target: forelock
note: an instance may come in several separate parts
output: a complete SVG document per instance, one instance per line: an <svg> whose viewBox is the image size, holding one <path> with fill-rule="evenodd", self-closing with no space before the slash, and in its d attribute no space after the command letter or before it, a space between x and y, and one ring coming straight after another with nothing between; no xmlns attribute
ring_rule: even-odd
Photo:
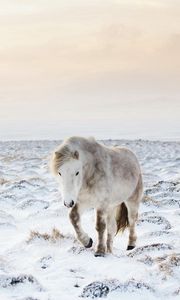
<svg viewBox="0 0 180 300"><path fill-rule="evenodd" d="M64 163L68 161L72 158L73 158L72 152L71 151L69 147L67 146L69 145L63 145L59 150L55 151L55 159L59 166L59 167L63 165Z"/></svg>
<svg viewBox="0 0 180 300"><path fill-rule="evenodd" d="M74 158L74 159L78 159L79 155L77 151L74 151L73 153L72 149L70 149L69 145L65 144L61 146L60 147L60 148L56 150L53 154L51 161L51 169L53 173L57 174L59 169L64 163L69 161L70 160Z"/></svg>

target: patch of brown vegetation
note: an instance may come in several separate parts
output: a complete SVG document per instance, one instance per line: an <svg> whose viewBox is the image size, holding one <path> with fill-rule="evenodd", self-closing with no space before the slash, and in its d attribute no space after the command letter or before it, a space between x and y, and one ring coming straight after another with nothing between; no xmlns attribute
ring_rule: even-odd
<svg viewBox="0 0 180 300"><path fill-rule="evenodd" d="M174 254L170 254L161 256L154 258L153 258L150 256L147 255L144 257L137 260L139 261L146 264L151 266L155 264L157 264L157 265L159 269L163 274L164 275L164 279L167 279L167 276L172 276L174 271L175 266L176 267L180 267L180 253L172 253Z"/></svg>
<svg viewBox="0 0 180 300"><path fill-rule="evenodd" d="M144 195L142 199L142 203L149 205L152 204L156 206L159 206L159 202L151 197L147 195Z"/></svg>
<svg viewBox="0 0 180 300"><path fill-rule="evenodd" d="M66 237L62 234L61 234L59 230L55 228L54 227L51 234L45 233L41 233L37 231L32 231L30 232L30 236L28 240L27 239L27 243L31 243L30 242L35 240L36 239L44 239L42 240L48 241L53 243L57 242L57 241L65 238Z"/></svg>
<svg viewBox="0 0 180 300"><path fill-rule="evenodd" d="M3 178L0 178L0 185L3 185L9 182L9 181Z"/></svg>
<svg viewBox="0 0 180 300"><path fill-rule="evenodd" d="M164 272L166 276L167 275L172 275L173 273L173 267L175 267L180 266L180 253L175 253L173 254L157 258L156 261L159 262L159 267L160 271Z"/></svg>

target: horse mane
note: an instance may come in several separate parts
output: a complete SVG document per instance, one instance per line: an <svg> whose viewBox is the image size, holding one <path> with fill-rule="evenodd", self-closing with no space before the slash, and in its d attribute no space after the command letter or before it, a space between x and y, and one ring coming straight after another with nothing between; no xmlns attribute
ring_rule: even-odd
<svg viewBox="0 0 180 300"><path fill-rule="evenodd" d="M63 164L71 159L77 159L79 158L79 154L78 151L74 151L74 153L67 144L63 144L53 153L50 164L51 170L56 176L58 174L59 166L60 168Z"/></svg>

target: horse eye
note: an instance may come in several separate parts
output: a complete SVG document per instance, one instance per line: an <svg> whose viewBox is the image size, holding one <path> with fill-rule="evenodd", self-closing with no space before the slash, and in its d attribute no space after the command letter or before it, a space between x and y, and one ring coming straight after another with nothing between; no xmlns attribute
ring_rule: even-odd
<svg viewBox="0 0 180 300"><path fill-rule="evenodd" d="M59 172L60 177L61 175L61 173Z"/></svg>
<svg viewBox="0 0 180 300"><path fill-rule="evenodd" d="M76 177L79 173L78 171L76 174Z"/></svg>

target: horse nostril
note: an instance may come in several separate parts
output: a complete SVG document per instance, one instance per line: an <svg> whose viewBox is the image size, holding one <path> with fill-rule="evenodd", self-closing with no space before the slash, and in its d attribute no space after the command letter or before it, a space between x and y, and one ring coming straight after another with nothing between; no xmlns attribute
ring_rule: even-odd
<svg viewBox="0 0 180 300"><path fill-rule="evenodd" d="M73 199L70 204L70 207L73 207L74 203Z"/></svg>
<svg viewBox="0 0 180 300"><path fill-rule="evenodd" d="M71 201L68 205L64 200L64 205L69 208L69 207L73 207L74 205L74 201L72 199Z"/></svg>

